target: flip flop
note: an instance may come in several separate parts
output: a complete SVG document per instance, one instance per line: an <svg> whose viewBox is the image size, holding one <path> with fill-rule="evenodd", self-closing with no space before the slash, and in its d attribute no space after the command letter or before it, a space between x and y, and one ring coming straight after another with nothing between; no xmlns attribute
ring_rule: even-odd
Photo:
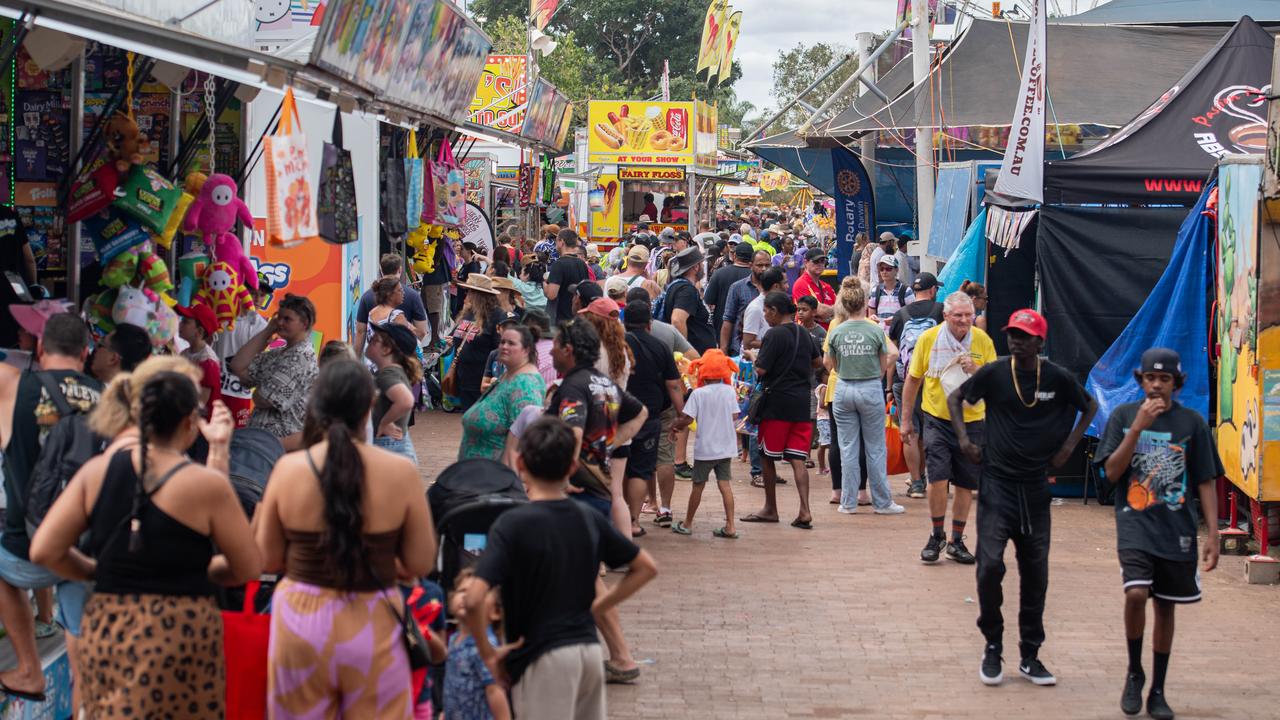
<svg viewBox="0 0 1280 720"><path fill-rule="evenodd" d="M643 536L647 535L647 531L642 527L636 528L638 529L633 529L632 534L633 538L643 537Z"/></svg>
<svg viewBox="0 0 1280 720"><path fill-rule="evenodd" d="M775 524L780 521L776 518L768 518L760 516L754 513L739 518L739 522L755 523L766 523Z"/></svg>
<svg viewBox="0 0 1280 720"><path fill-rule="evenodd" d="M791 526L799 529L812 530L812 521L803 521L796 519L790 523Z"/></svg>
<svg viewBox="0 0 1280 720"><path fill-rule="evenodd" d="M736 532L732 533L728 533L725 527L721 527L713 530L713 536L718 538L731 539L738 539L738 535Z"/></svg>
<svg viewBox="0 0 1280 720"><path fill-rule="evenodd" d="M46 701L46 695L43 691L34 693L10 688L2 682L0 682L0 693L10 695L25 700L38 703L42 703Z"/></svg>
<svg viewBox="0 0 1280 720"><path fill-rule="evenodd" d="M758 476L756 476L751 479L751 486L758 488L763 488L765 487L763 479Z"/></svg>
<svg viewBox="0 0 1280 720"><path fill-rule="evenodd" d="M682 521L675 521L671 527L673 533L686 536L692 535L692 530L685 526Z"/></svg>

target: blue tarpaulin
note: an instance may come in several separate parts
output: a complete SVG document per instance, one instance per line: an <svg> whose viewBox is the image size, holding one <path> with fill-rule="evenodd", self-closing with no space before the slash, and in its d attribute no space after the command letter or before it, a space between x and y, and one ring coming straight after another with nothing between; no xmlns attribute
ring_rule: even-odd
<svg viewBox="0 0 1280 720"><path fill-rule="evenodd" d="M974 184L974 167L972 163L943 163L939 169L936 181L936 192L930 232L928 254L939 257L949 257L962 241L969 216Z"/></svg>
<svg viewBox="0 0 1280 720"><path fill-rule="evenodd" d="M1088 376L1086 388L1099 402L1099 410L1087 433L1100 438L1110 413L1119 405L1140 400L1143 395L1133 376L1143 352L1150 347L1167 347L1180 353L1186 381L1176 400L1205 417L1209 416L1208 306L1213 280L1213 249L1215 238L1211 235L1212 221L1203 214L1210 192L1217 185L1215 180L1206 184L1196 204L1182 224L1168 266L1146 300L1116 340L1100 358Z"/></svg>
<svg viewBox="0 0 1280 720"><path fill-rule="evenodd" d="M985 284L984 262L986 258L986 245L985 230L988 210L984 207L965 232L963 240L954 248L938 278L942 286L944 295L960 288L965 279Z"/></svg>

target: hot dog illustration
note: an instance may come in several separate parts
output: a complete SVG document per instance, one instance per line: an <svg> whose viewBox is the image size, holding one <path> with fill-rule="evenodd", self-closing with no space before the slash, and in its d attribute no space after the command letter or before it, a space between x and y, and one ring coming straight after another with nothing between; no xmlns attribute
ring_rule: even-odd
<svg viewBox="0 0 1280 720"><path fill-rule="evenodd" d="M617 149L621 147L626 140L625 136L614 127L606 123L597 123L593 129L597 138L607 146L612 149Z"/></svg>

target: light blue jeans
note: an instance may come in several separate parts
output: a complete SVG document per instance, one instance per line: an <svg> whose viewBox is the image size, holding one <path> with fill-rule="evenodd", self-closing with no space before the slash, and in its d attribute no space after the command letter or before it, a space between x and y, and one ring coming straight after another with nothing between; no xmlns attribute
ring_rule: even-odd
<svg viewBox="0 0 1280 720"><path fill-rule="evenodd" d="M383 436L375 437L372 443L376 446L401 455L409 459L417 466L418 461L412 441L407 435L401 439L397 440Z"/></svg>
<svg viewBox="0 0 1280 720"><path fill-rule="evenodd" d="M838 427L838 440L841 463L843 468L859 468L857 453L861 442L865 450L868 485L875 509L886 509L893 504L887 476L887 451L885 439L886 412L883 386L878 378L854 381L838 380L832 407L832 416ZM858 482L843 482L841 492L841 507L853 511L857 506Z"/></svg>

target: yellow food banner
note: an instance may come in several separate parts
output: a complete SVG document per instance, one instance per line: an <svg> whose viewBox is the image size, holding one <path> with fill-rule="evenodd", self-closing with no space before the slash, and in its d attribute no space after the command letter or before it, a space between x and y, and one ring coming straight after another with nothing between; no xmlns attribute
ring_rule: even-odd
<svg viewBox="0 0 1280 720"><path fill-rule="evenodd" d="M719 58L717 53L722 42L720 38L721 26L727 4L726 0L712 0L708 7L705 17L696 68L696 73L700 74L704 71L710 70L712 75L719 69Z"/></svg>
<svg viewBox="0 0 1280 720"><path fill-rule="evenodd" d="M736 11L729 16L725 27L722 31L722 43L719 61L718 81L724 83L729 79L732 69L732 62L736 46L743 14L741 11Z"/></svg>
<svg viewBox="0 0 1280 720"><path fill-rule="evenodd" d="M693 147L691 126L694 121L694 102L600 101L590 101L588 111L588 144L589 162L658 165L687 165L693 163Z"/></svg>
<svg viewBox="0 0 1280 720"><path fill-rule="evenodd" d="M591 213L591 236L596 238L605 237L620 237L622 233L622 212L621 183L616 175L600 175L597 180L597 189L603 193L603 204L598 212L594 208Z"/></svg>
<svg viewBox="0 0 1280 720"><path fill-rule="evenodd" d="M526 79L527 57L522 55L494 55L487 56L486 63L469 110L469 118L473 123L515 133L519 132L523 124L527 106L528 95Z"/></svg>
<svg viewBox="0 0 1280 720"><path fill-rule="evenodd" d="M716 107L703 101L695 101L694 143L695 165L699 168L710 170L717 170L718 139L717 135L718 123L718 111Z"/></svg>
<svg viewBox="0 0 1280 720"><path fill-rule="evenodd" d="M777 171L762 172L759 177L759 185L762 191L767 192L778 190L783 190L789 186L791 178L789 173L785 170L775 170Z"/></svg>

